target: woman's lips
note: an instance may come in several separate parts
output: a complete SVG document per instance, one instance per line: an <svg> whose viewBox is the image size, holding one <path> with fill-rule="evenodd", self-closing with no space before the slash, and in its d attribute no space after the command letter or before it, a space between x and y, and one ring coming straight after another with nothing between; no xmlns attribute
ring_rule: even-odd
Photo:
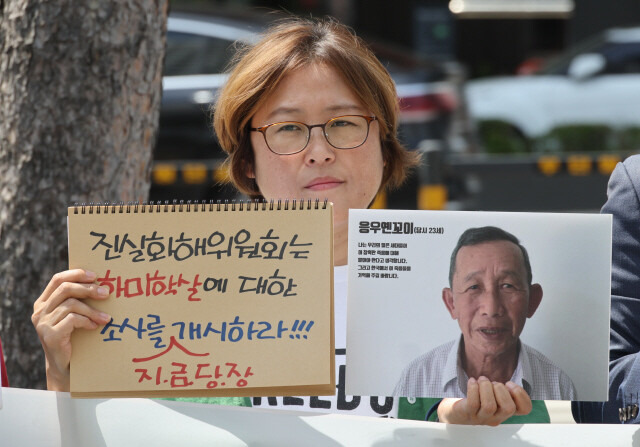
<svg viewBox="0 0 640 447"><path fill-rule="evenodd" d="M331 177L322 177L314 179L305 186L305 188L314 191L318 191L330 189L340 186L344 181Z"/></svg>

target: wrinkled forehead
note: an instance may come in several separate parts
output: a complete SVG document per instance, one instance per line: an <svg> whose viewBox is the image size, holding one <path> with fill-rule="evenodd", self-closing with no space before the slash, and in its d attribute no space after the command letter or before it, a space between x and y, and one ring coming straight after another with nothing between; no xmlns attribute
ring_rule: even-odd
<svg viewBox="0 0 640 447"><path fill-rule="evenodd" d="M494 274L499 273L503 275L514 276L526 283L527 275L523 253L517 245L509 241L500 240L496 241L484 242L479 244L463 246L459 250L456 257L454 280L466 278L470 275L489 272Z"/></svg>

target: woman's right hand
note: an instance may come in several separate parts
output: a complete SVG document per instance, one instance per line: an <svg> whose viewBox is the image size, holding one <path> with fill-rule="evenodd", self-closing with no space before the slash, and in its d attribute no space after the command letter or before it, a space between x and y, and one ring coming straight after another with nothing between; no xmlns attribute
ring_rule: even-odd
<svg viewBox="0 0 640 447"><path fill-rule="evenodd" d="M71 335L75 329L84 329L91 330L110 322L110 316L91 307L83 300L88 299L106 299L109 291L107 287L99 286L95 283L96 273L80 269L76 269L58 273L54 275L41 295L34 303L34 311L32 315L32 321L44 350L46 361L47 389L57 391L70 391L70 381Z"/></svg>

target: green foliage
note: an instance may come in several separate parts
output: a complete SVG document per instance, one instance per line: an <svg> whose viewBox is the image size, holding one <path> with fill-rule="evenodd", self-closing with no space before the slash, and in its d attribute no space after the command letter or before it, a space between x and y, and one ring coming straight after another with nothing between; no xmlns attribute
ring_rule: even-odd
<svg viewBox="0 0 640 447"><path fill-rule="evenodd" d="M629 127L623 129L619 131L618 136L618 142L619 150L633 152L640 152L640 127Z"/></svg>
<svg viewBox="0 0 640 447"><path fill-rule="evenodd" d="M536 145L539 150L543 152L600 152L613 151L615 146L615 132L609 127L604 125L588 124L576 124L559 126L537 141Z"/></svg>
<svg viewBox="0 0 640 447"><path fill-rule="evenodd" d="M481 143L487 153L494 154L513 154L530 152L531 148L530 142L514 127L502 121L494 120L487 120L478 123L478 132Z"/></svg>
<svg viewBox="0 0 640 447"><path fill-rule="evenodd" d="M478 123L478 134L485 151L490 154L519 154L531 152L547 153L618 152L640 152L640 127L612 128L606 125L594 124L576 124L557 126L547 134L532 141L526 138L518 129L507 123L497 120L486 120Z"/></svg>
<svg viewBox="0 0 640 447"><path fill-rule="evenodd" d="M535 142L536 149L541 152L635 152L640 150L640 127L630 127L615 129L604 125L590 124L576 124L570 125L558 126L546 135Z"/></svg>

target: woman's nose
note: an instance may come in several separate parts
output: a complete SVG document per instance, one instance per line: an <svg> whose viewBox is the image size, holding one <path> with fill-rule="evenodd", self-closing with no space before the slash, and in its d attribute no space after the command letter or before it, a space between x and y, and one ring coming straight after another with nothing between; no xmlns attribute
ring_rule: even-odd
<svg viewBox="0 0 640 447"><path fill-rule="evenodd" d="M336 155L335 150L328 142L322 129L319 127L317 128L312 128L310 134L310 139L307 147L305 150L305 160L307 164L315 164L328 163L334 160Z"/></svg>

